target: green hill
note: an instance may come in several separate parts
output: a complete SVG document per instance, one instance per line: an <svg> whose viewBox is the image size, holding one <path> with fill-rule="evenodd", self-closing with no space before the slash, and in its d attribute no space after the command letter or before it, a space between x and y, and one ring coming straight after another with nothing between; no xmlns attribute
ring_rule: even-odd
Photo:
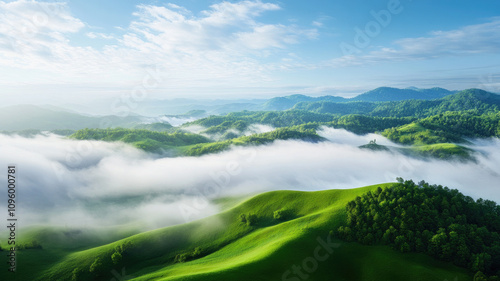
<svg viewBox="0 0 500 281"><path fill-rule="evenodd" d="M176 130L171 124L167 123L151 123L149 124L138 124L133 127L133 129L140 129L153 131L162 132L172 132Z"/></svg>
<svg viewBox="0 0 500 281"><path fill-rule="evenodd" d="M232 280L302 280L299 274L306 274L309 281L337 280L472 280L471 273L447 263L438 261L422 254L400 253L385 246L365 246L332 238L329 233L344 223L346 219L346 204L358 196L381 187L389 187L394 184L381 184L356 189L319 191L315 192L278 191L261 194L217 215L189 223L142 233L108 244L93 248L71 251L59 250L46 246L41 249L19 251L19 264L18 280L109 280L124 269L130 280ZM5 270L0 275L5 276Z"/></svg>
<svg viewBox="0 0 500 281"><path fill-rule="evenodd" d="M478 114L498 112L500 105L500 95L488 92L478 89L469 89L453 94L447 95L439 99L426 100L406 99L403 94L400 100L383 102L367 101L355 101L343 103L325 101L309 102L300 102L295 105L293 109L309 111L317 113L328 113L337 115L356 114L362 114L371 116L388 117L415 117L422 118L447 112L448 111L464 111L473 110Z"/></svg>
<svg viewBox="0 0 500 281"><path fill-rule="evenodd" d="M429 100L442 98L448 95L454 94L452 93L454 92L441 88L422 89L416 88L410 88L402 89L387 87L380 87L362 94L355 97L350 100L357 101L366 101L375 102L390 101L413 100Z"/></svg>
<svg viewBox="0 0 500 281"><path fill-rule="evenodd" d="M204 143L190 146L182 149L182 154L190 156L198 156L212 153L216 153L227 150L232 146L239 146L260 145L272 143L276 140L301 140L311 142L317 142L325 140L317 134L315 128L309 128L305 125L297 126L280 128L270 132L235 138L224 141L209 143Z"/></svg>
<svg viewBox="0 0 500 281"><path fill-rule="evenodd" d="M70 138L81 140L92 140L115 141L120 141L131 144L140 149L150 152L159 152L163 149L173 149L178 147L210 142L209 140L201 135L179 132L171 133L154 131L143 129L129 129L118 128L114 129L86 129L80 130L71 135Z"/></svg>

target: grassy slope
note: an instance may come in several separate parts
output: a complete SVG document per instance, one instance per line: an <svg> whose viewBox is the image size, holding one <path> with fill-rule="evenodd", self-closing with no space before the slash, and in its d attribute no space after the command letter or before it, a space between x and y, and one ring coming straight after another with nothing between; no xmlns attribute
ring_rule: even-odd
<svg viewBox="0 0 500 281"><path fill-rule="evenodd" d="M32 241L37 241L43 246L43 250L37 249L29 249L21 250L16 252L17 260L17 267L16 280L34 280L40 272L46 270L58 262L62 261L66 256L76 251L79 251L109 243L140 232L140 225L126 225L126 226L103 228L96 228L88 227L84 229L65 228L42 226L34 226L23 228L17 231L17 235L16 243L22 244ZM2 263L0 267L0 280L12 280L3 278L12 276L7 270L6 264ZM3 230L0 234L2 238L8 237L8 233ZM5 240L1 239L2 244L4 251L8 246ZM8 252L1 252L2 254Z"/></svg>
<svg viewBox="0 0 500 281"><path fill-rule="evenodd" d="M357 196L382 185L376 185L357 189L310 192L280 191L270 192L256 196L233 208L212 217L190 223L143 233L100 247L75 252L63 257L55 255L47 257L59 262L41 273L34 272L30 275L25 268L22 272L28 280L69 280L72 270L77 267L87 271L95 257L101 257L108 266L101 280L110 280L113 276L108 272L114 267L118 272L124 267L133 280L281 280L282 274L292 266L301 264L304 259L311 256L318 245L317 237L326 238L329 231L336 228L345 218L345 204ZM352 243L341 242L341 246L326 261L319 264L318 270L311 275L308 280L329 280L334 276L336 280L452 280L471 280L465 271L444 263L438 262L426 256L415 254L402 254L381 246L370 247ZM121 264L114 266L108 261L116 246L127 241L132 242L134 246ZM172 260L176 254L192 251L196 247L201 247L206 255L199 259L175 265ZM256 226L249 227L240 222L238 216L242 213L257 213L260 217ZM294 219L284 222L273 220L273 211L286 208L292 211Z"/></svg>
<svg viewBox="0 0 500 281"><path fill-rule="evenodd" d="M438 144L425 145L417 146L413 146L408 149L410 153L419 156L426 157L430 157L442 159L450 159L471 160L475 160L473 155L474 151L470 149L460 145L449 143L440 143Z"/></svg>

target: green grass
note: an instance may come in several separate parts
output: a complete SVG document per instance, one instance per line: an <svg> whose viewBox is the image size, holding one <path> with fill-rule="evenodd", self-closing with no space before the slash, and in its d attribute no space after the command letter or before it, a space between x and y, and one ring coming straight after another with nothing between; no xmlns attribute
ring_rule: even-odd
<svg viewBox="0 0 500 281"><path fill-rule="evenodd" d="M306 258L313 256L314 250L319 246L318 237L326 240L330 230L336 229L346 218L345 204L356 197L379 186L387 187L392 184L381 184L356 189L309 192L289 191L274 191L255 196L217 215L193 222L142 233L102 246L71 251L65 251L50 247L42 250L27 250L20 254L18 276L24 278L19 280L71 280L73 270L78 267L81 271L81 280L108 280L112 279L111 269L121 272L122 267L135 280L282 280L282 274L294 265L301 265ZM454 280L471 280L469 273L452 265L436 261L429 257L416 254L402 254L384 246L366 246L338 241L341 245L324 261L319 263L317 270L309 275L308 280ZM195 247L200 247L202 254L195 259L182 263L174 263L175 255L194 251ZM112 264L110 257L119 245L131 244L123 255L123 260L117 265ZM102 274L95 279L91 275L88 270L97 256L103 260ZM251 213L259 216L255 225L248 226L240 221L239 215ZM292 214L284 221L274 219L273 212L282 209L287 209ZM219 202L228 206L236 204L236 200L225 199ZM42 260L28 270L25 262L35 263L37 259Z"/></svg>
<svg viewBox="0 0 500 281"><path fill-rule="evenodd" d="M438 143L440 144L423 145L417 146L413 146L407 149L410 154L423 157L429 157L443 159L474 160L473 152L475 151L470 149L463 146L451 143Z"/></svg>

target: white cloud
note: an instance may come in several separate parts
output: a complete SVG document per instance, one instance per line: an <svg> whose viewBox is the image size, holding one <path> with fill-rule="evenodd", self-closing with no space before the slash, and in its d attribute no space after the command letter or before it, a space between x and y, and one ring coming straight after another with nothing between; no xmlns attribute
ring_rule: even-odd
<svg viewBox="0 0 500 281"><path fill-rule="evenodd" d="M109 40L115 39L116 38L112 35L105 34L103 33L93 32L89 32L85 34L90 38L93 39L100 38L104 39Z"/></svg>
<svg viewBox="0 0 500 281"><path fill-rule="evenodd" d="M318 27L323 27L323 23L319 21L314 21L313 20L312 25Z"/></svg>
<svg viewBox="0 0 500 281"><path fill-rule="evenodd" d="M368 143L374 136L358 136L341 130L325 129L320 133L333 142L311 143L296 141L279 141L267 146L236 148L227 152L199 157L157 158L120 143L68 140L53 136L47 136L30 139L0 135L0 166L16 163L18 170L19 204L24 225L39 223L112 225L116 223L129 223L141 221L152 227L159 227L183 222L211 215L219 210L207 200L223 196L251 194L273 190L320 190L338 188L350 188L392 181L398 176L416 181L425 180L431 183L447 185L475 198L481 197L500 202L498 190L500 157L500 143L499 139L479 142L473 147L483 152L476 163L451 162L436 160L425 161L407 157L400 154L380 151L376 152L357 148L358 144ZM0 201L0 208L5 208L5 201ZM5 174L0 174L0 180L5 180ZM187 214L181 210L195 210ZM378 142L382 142L383 137L377 137Z"/></svg>
<svg viewBox="0 0 500 281"><path fill-rule="evenodd" d="M257 20L263 13L279 10L280 6L259 1L223 2L211 5L208 9L196 15L184 8L177 5L171 4L165 6L139 5L133 14L135 17L128 27L124 27L122 36L118 36L90 31L82 21L72 15L66 3L50 3L19 0L7 3L0 1L0 65L26 70L24 77L11 77L23 82L45 75L44 80L57 74L58 83L89 81L93 83L103 82L123 85L123 81L141 80L145 74L147 66L156 65L169 73L169 81L164 83L164 87L196 84L201 85L225 84L229 83L240 85L266 79L270 66L266 59L275 54L281 56L280 51L290 45L314 38L316 33L314 29L305 30L293 25L262 23ZM74 44L69 38L82 35L94 39L98 38L107 40L116 39L102 48Z"/></svg>
<svg viewBox="0 0 500 281"><path fill-rule="evenodd" d="M433 31L427 37L405 38L394 41L392 47L385 46L372 51L365 55L361 54L347 54L339 58L334 59L327 64L330 66L340 67L390 61L399 61L433 59L445 57L464 56L478 54L488 54L500 52L500 18L493 18L487 23L466 26L458 29L446 31ZM352 42L345 42L354 48L352 50L364 51L362 47L358 47Z"/></svg>

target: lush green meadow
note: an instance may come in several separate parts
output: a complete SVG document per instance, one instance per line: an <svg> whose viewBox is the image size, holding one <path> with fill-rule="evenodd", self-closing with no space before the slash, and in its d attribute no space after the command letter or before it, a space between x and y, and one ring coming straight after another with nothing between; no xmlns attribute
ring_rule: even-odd
<svg viewBox="0 0 500 281"><path fill-rule="evenodd" d="M274 191L255 196L217 215L182 225L178 225L141 233L113 242L100 239L100 233L89 234L88 240L75 240L81 244L73 246L61 239L65 230L59 229L42 239L40 232L47 231L42 228L33 230L31 236L24 239L40 239L43 249L19 250L17 280L109 280L124 269L130 280L301 280L306 275L308 280L471 280L471 274L465 270L421 254L399 253L386 246L365 246L351 242L345 242L332 237L332 232L346 221L346 203L369 191L392 186L394 184L382 184L355 189L309 192L289 191ZM321 260L311 261L315 256L315 250L320 254ZM300 273L294 271L295 266L302 267ZM120 253L120 259L113 258L114 253ZM186 258L179 261L181 254Z"/></svg>

